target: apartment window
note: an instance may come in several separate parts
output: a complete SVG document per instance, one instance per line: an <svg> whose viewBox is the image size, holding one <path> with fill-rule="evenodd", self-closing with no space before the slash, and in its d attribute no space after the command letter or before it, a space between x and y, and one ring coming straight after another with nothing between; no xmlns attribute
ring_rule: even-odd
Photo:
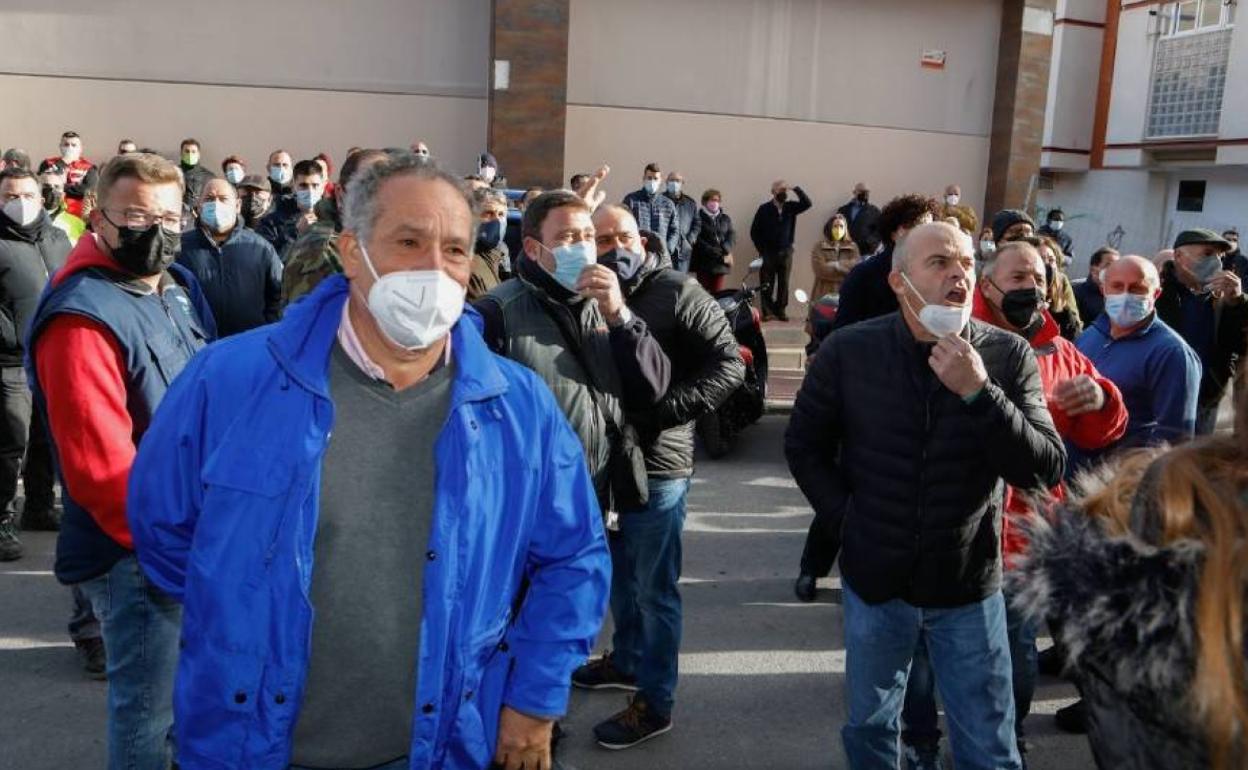
<svg viewBox="0 0 1248 770"><path fill-rule="evenodd" d="M1227 74L1232 28L1221 25L1207 29L1164 36L1157 41L1153 71L1146 131L1147 138L1157 138L1217 135ZM1232 6L1223 6L1216 0L1193 0L1177 5L1173 19L1188 18L1188 12L1183 9L1189 6L1192 14L1200 14L1206 2L1223 13ZM1199 16L1192 16L1193 25L1199 20Z"/></svg>
<svg viewBox="0 0 1248 770"><path fill-rule="evenodd" d="M1171 3L1164 6L1160 13L1160 30L1164 36L1171 36L1198 32L1227 27L1234 23L1236 0L1186 0L1182 2Z"/></svg>
<svg viewBox="0 0 1248 770"><path fill-rule="evenodd" d="M1203 212L1204 201L1206 190L1206 180L1181 180L1179 183L1176 210L1182 212Z"/></svg>

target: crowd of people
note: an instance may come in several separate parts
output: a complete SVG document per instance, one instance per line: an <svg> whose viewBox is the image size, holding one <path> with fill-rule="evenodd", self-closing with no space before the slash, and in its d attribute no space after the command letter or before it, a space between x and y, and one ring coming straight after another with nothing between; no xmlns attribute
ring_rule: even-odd
<svg viewBox="0 0 1248 770"><path fill-rule="evenodd" d="M512 190L489 152L466 178L442 170L424 141L402 148L350 148L337 174L329 153L298 161L279 148L258 175L236 154L208 170L197 139L183 139L176 162L124 139L106 164L90 163L78 133L64 133L58 154L37 164L18 148L0 155L0 290L4 422L0 453L0 561L23 558L20 530L59 530L54 571L73 599L68 631L89 677L107 679L109 768L187 768L551 768L571 688L631 693L626 707L593 729L601 747L624 750L672 730L681 637L681 538L694 462L694 423L741 386L746 370L717 297L736 264L737 230L716 188L690 197L683 174L646 164L639 189L612 204L603 190L609 167L571 177L568 188ZM951 184L940 200L910 192L877 207L863 182L828 219L812 252L811 354L784 441L789 469L814 510L794 590L806 602L839 561L843 589L848 717L841 736L851 768L941 768L940 699L957 768L1025 768L1025 722L1040 671L1070 676L1083 698L1057 715L1063 729L1088 733L1099 766L1239 767L1248 708L1242 624L1248 405L1237 409L1234 430L1217 433L1219 408L1236 384L1248 336L1247 265L1234 231L1185 230L1162 260L1097 247L1086 279L1068 278L1074 245L1056 208L1039 228L1025 211L1005 209L982 221ZM797 218L816 205L802 188L778 179L750 222L764 320L786 322ZM607 610L615 623L609 652L589 658ZM1037 653L1046 624L1056 645Z"/></svg>

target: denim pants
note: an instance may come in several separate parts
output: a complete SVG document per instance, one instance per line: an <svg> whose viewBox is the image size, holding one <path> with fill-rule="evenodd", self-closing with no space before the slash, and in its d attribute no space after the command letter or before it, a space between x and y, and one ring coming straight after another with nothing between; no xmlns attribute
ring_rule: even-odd
<svg viewBox="0 0 1248 770"><path fill-rule="evenodd" d="M682 609L678 583L681 572L681 533L685 517L689 479L651 479L649 483L649 504L643 509L621 513L618 532L610 539L613 569L610 603L615 626L612 661L621 673L636 677L639 690L648 706L659 715L670 716L678 675L678 659L681 637Z"/></svg>
<svg viewBox="0 0 1248 770"><path fill-rule="evenodd" d="M921 637L917 647L908 680L902 716L903 726L902 739L906 745L923 751L936 749L941 736L938 721L936 697L936 685L925 642ZM1023 723L1030 711L1038 676L1037 626L1011 605L1007 597L1006 604L1007 634L1010 652L1015 711L1015 733L1018 740L1024 736Z"/></svg>
<svg viewBox="0 0 1248 770"><path fill-rule="evenodd" d="M404 757L397 760L369 768L366 770L408 770L410 763L409 758ZM332 770L324 768L307 768L303 766L290 765L288 770Z"/></svg>
<svg viewBox="0 0 1248 770"><path fill-rule="evenodd" d="M1004 601L1000 591L981 601L950 609L922 609L897 599L874 605L864 602L847 583L843 583L848 720L841 733L850 768L857 770L898 767L899 720L912 661L921 638L926 644L934 677L944 703L951 735L955 766L962 770L1018 770L1021 766L1014 733L1014 707Z"/></svg>
<svg viewBox="0 0 1248 770"><path fill-rule="evenodd" d="M106 649L108 686L108 770L168 770L171 757L170 735L173 723L172 692L177 661L182 607L149 582L142 573L135 557L131 555L120 560L105 575L77 584L100 620Z"/></svg>

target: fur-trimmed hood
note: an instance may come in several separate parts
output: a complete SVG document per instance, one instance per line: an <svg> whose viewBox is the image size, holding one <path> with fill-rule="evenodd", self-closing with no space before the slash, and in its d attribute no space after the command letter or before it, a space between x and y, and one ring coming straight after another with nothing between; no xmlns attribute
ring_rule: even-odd
<svg viewBox="0 0 1248 770"><path fill-rule="evenodd" d="M1150 544L1136 534L1108 535L1100 522L1085 515L1078 499L1056 508L1050 520L1031 516L1030 546L1009 578L1013 603L1032 619L1057 619L1055 632L1067 649L1067 665L1076 675L1094 673L1123 694L1151 700L1163 695L1172 702L1185 700L1194 672L1196 655L1195 620L1196 593L1205 551L1203 543L1185 539L1160 548ZM1100 480L1084 479L1084 492Z"/></svg>

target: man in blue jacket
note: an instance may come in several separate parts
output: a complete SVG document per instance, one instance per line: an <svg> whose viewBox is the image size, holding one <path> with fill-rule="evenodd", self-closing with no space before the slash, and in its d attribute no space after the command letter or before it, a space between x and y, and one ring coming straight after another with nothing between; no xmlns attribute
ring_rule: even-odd
<svg viewBox="0 0 1248 770"><path fill-rule="evenodd" d="M1138 256L1124 256L1106 269L1102 282L1106 309L1076 341L1077 348L1094 363L1097 369L1120 389L1129 412L1129 423L1124 437L1110 449L1177 443L1191 438L1194 434L1202 369L1199 357L1183 339L1157 315L1156 302L1162 291L1159 273L1151 261ZM1071 448L1071 473L1094 459Z"/></svg>
<svg viewBox="0 0 1248 770"><path fill-rule="evenodd" d="M473 315L463 316L476 218L461 184L418 156L403 152L374 165L351 181L339 244L345 275L327 278L277 324L232 337L197 358L166 396L137 457L128 511L141 564L153 582L185 605L175 704L178 759L182 769L391 768L548 768L551 725L567 708L570 672L588 655L606 609L610 565L598 506L582 448L547 388L529 370L489 353Z"/></svg>
<svg viewBox="0 0 1248 770"><path fill-rule="evenodd" d="M280 315L283 266L276 252L268 242L244 226L240 217L241 207L236 189L226 179L212 179L205 184L196 205L197 227L184 233L178 262L194 274L206 296L216 322L219 336L223 338L275 321Z"/></svg>

